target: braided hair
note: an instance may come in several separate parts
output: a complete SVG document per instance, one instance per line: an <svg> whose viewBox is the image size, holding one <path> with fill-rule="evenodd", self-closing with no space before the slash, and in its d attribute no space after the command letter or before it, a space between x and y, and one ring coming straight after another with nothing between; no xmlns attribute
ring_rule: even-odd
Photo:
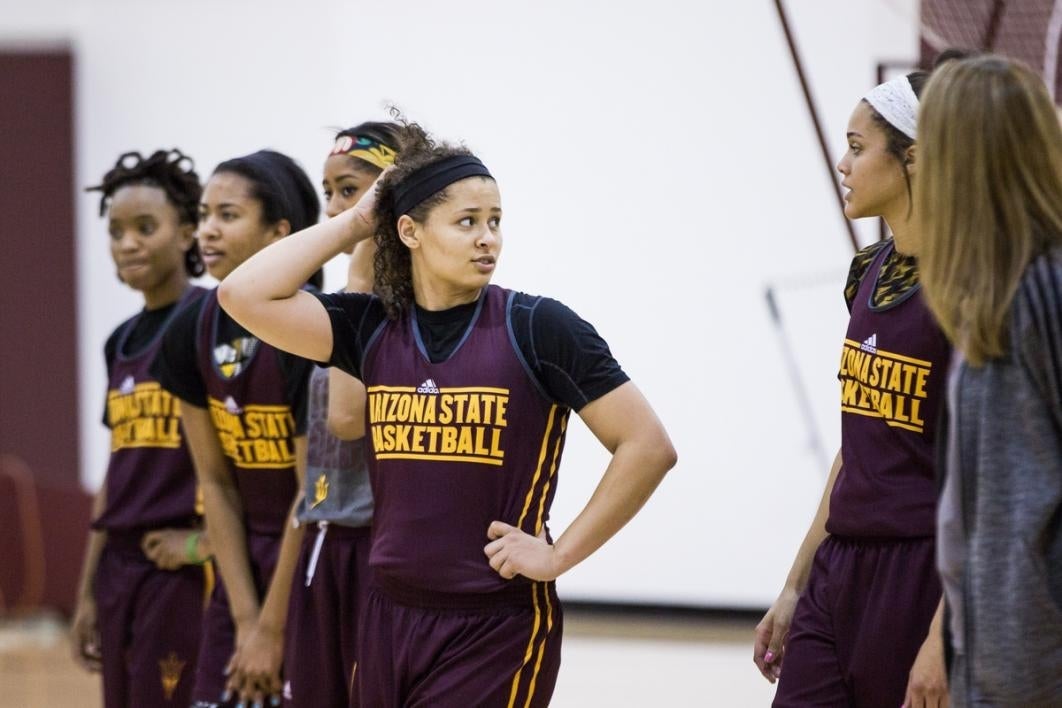
<svg viewBox="0 0 1062 708"><path fill-rule="evenodd" d="M199 204L202 190L198 175L195 171L193 160L175 148L170 150L157 150L146 158L136 151L126 152L119 157L114 166L105 174L101 183L87 188L86 191L102 193L99 205L99 215L104 217L115 193L121 188L132 185L145 185L162 189L170 202L176 209L181 224L197 224ZM191 277L198 277L206 271L197 243L193 242L192 246L185 253L185 270Z"/></svg>

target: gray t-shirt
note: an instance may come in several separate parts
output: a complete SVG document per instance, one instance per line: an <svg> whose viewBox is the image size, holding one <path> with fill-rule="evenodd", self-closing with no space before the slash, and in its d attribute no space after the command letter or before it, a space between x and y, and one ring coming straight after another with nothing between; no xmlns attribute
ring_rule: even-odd
<svg viewBox="0 0 1062 708"><path fill-rule="evenodd" d="M945 444L947 460L944 485L940 498L938 510L938 540L937 544L938 566L947 602L950 609L950 628L953 649L958 654L963 653L962 600L962 575L966 557L962 512L961 486L958 450L958 421L951 419ZM962 357L957 351L953 357L947 384L947 407L952 412L957 411L958 388L961 377Z"/></svg>
<svg viewBox="0 0 1062 708"><path fill-rule="evenodd" d="M962 525L942 525L938 539L949 607L954 619L949 626L966 670L960 685L967 695L952 695L953 704L968 705L974 696L999 706L1062 706L1062 248L1035 258L1027 269L1009 307L1006 352L978 367L964 362L956 368L949 428L953 441L945 468L949 482L954 478L957 489L946 490L942 518L960 518Z"/></svg>
<svg viewBox="0 0 1062 708"><path fill-rule="evenodd" d="M303 497L297 510L297 519L302 523L325 522L352 527L362 527L371 525L373 514L373 499L361 440L343 441L332 435L327 428L328 402L328 369L315 367L311 375L308 387L307 418L307 466Z"/></svg>

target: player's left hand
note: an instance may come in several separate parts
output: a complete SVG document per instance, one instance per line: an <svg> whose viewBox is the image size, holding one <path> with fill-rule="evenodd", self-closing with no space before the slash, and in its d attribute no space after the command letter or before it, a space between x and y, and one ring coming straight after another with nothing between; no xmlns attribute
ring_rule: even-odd
<svg viewBox="0 0 1062 708"><path fill-rule="evenodd" d="M947 708L949 704L947 677L944 656L943 640L939 632L931 631L921 647L910 672L903 708Z"/></svg>
<svg viewBox="0 0 1062 708"><path fill-rule="evenodd" d="M283 656L283 634L264 626L260 623L256 623L234 657L228 681L227 688L231 695L236 696L248 706L256 705L261 706L268 705L279 704L282 686L280 672Z"/></svg>
<svg viewBox="0 0 1062 708"><path fill-rule="evenodd" d="M500 521L493 521L489 527L487 535L491 542L486 545L484 550L492 568L506 579L512 579L518 574L532 580L543 581L555 580L559 573L557 568L555 547L547 541L545 528L535 537L515 527Z"/></svg>
<svg viewBox="0 0 1062 708"><path fill-rule="evenodd" d="M141 540L141 548L148 559L155 563L158 568L165 570L176 570L189 562L187 557L186 544L188 537L195 531L190 529L157 529L144 534Z"/></svg>

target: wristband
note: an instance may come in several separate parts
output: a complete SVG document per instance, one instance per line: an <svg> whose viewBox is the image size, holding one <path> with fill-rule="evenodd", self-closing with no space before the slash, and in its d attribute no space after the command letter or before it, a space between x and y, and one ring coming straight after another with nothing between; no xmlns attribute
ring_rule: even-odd
<svg viewBox="0 0 1062 708"><path fill-rule="evenodd" d="M187 537L185 544L185 553L187 561L191 564L197 565L201 565L205 563L207 559L199 556L197 547L201 532L195 531Z"/></svg>

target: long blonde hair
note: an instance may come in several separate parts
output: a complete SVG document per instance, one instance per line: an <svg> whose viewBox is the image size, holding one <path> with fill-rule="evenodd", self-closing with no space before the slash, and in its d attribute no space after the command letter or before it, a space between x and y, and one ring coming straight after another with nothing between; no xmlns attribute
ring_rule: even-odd
<svg viewBox="0 0 1062 708"><path fill-rule="evenodd" d="M919 118L919 172L914 191L915 212L924 241L918 262L926 299L946 335L961 349L969 362L980 367L989 358L999 357L1007 350L1007 313L1025 268L1034 257L1062 242L1062 130L1053 104L1041 79L1022 64L991 55L946 63L934 72L922 96Z"/></svg>

